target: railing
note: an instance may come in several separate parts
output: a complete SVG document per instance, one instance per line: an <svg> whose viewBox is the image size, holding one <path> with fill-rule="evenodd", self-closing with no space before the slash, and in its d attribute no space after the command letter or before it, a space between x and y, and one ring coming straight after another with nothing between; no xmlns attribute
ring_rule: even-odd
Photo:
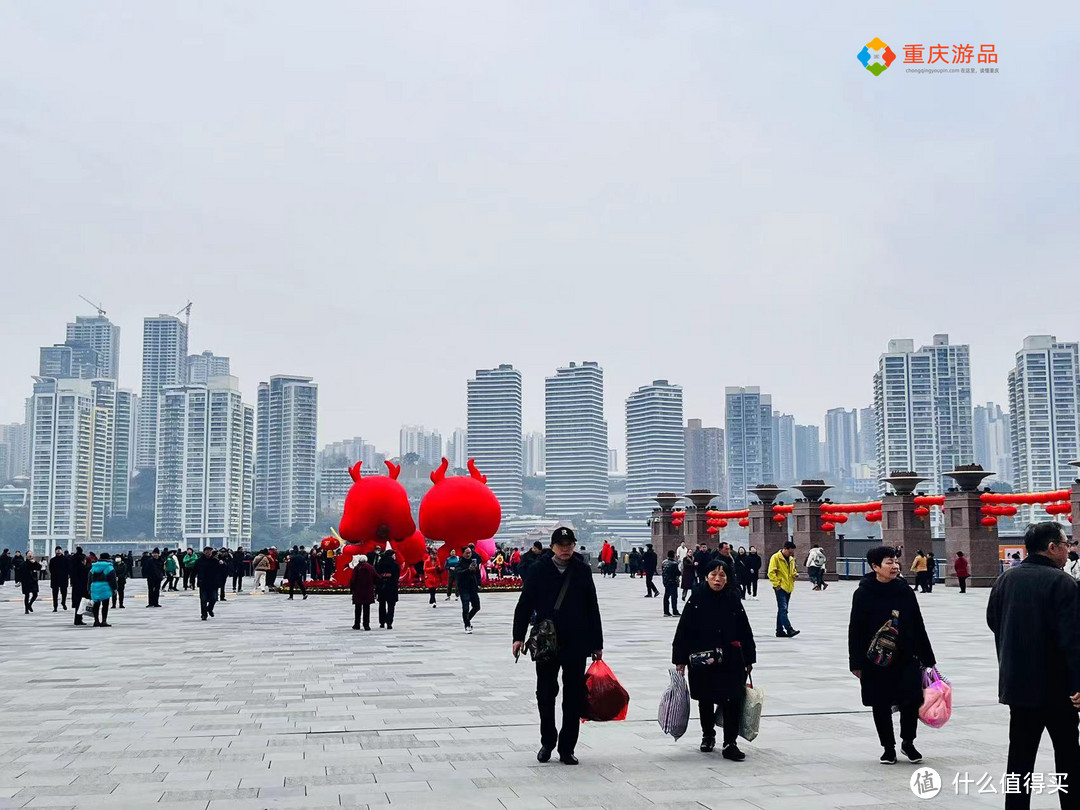
<svg viewBox="0 0 1080 810"><path fill-rule="evenodd" d="M839 557L836 561L838 578L843 579L858 579L870 572L871 568L865 557ZM935 557L934 564L935 571L934 582L944 582L945 561ZM910 572L902 569L901 573L906 576L910 576Z"/></svg>

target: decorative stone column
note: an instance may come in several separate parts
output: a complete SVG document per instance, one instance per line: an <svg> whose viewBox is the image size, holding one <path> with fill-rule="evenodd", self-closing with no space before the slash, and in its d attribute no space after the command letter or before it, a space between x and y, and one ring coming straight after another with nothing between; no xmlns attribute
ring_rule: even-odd
<svg viewBox="0 0 1080 810"><path fill-rule="evenodd" d="M778 496L785 490L772 484L765 484L747 490L760 500L749 505L749 544L756 547L763 561L763 567L767 567L768 562L776 551L780 550L789 537L787 522L777 523L773 521L772 505Z"/></svg>
<svg viewBox="0 0 1080 810"><path fill-rule="evenodd" d="M925 478L913 472L896 472L882 480L893 488L894 492L882 496L882 544L890 546L903 548L903 558L910 562L918 548L931 550L931 524L929 519L920 519L914 513L915 505L914 500L916 487ZM956 584L954 576L952 584Z"/></svg>
<svg viewBox="0 0 1080 810"><path fill-rule="evenodd" d="M983 517L979 486L982 481L995 473L982 470L981 465L964 465L963 467L944 474L956 480L958 488L946 494L945 504L946 576L946 586L958 585L952 565L958 551L963 551L969 562L970 577L967 587L991 587L1000 574L999 553L999 540L996 527L987 527L980 524Z"/></svg>
<svg viewBox="0 0 1080 810"><path fill-rule="evenodd" d="M821 496L832 487L819 480L808 479L793 488L803 493L804 498L796 501L790 521L793 521L792 536L797 548L798 566L803 569L802 561L812 546L820 545L827 557L825 578L828 582L837 580L837 561L839 545L835 535L821 529Z"/></svg>
<svg viewBox="0 0 1080 810"><path fill-rule="evenodd" d="M699 544L707 542L711 545L715 545L714 536L708 534L707 516L708 504L718 496L707 490L693 490L682 497L693 504L693 509L687 511L683 529L686 529L679 543L685 541L692 550ZM678 541L672 548L678 549Z"/></svg>
<svg viewBox="0 0 1080 810"><path fill-rule="evenodd" d="M652 543L654 550L662 562L668 549L676 549L683 540L686 523L679 527L671 526L672 514L675 504L682 498L674 493L660 493L652 499L658 502L660 509L653 512L651 521Z"/></svg>

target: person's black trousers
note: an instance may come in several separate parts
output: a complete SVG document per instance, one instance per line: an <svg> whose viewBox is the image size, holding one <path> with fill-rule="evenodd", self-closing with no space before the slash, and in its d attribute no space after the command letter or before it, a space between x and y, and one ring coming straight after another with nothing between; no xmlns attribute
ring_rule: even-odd
<svg viewBox="0 0 1080 810"><path fill-rule="evenodd" d="M1065 774L1061 778L1068 789L1068 793L1059 792L1060 808L1080 808L1080 786L1075 783L1072 777L1080 772L1080 716L1068 700L1064 698L1058 705L1038 708L1010 706L1009 749L1006 772L1019 775L1022 791L1026 780L1033 770L1040 741L1044 729L1048 732L1054 748L1056 773ZM1005 810L1025 810L1030 807L1030 793L1022 792L1015 794L1005 794Z"/></svg>
<svg viewBox="0 0 1080 810"><path fill-rule="evenodd" d="M645 576L647 588L647 596L654 596L659 595L659 591L656 587L653 581L655 574L651 572L646 572Z"/></svg>
<svg viewBox="0 0 1080 810"><path fill-rule="evenodd" d="M960 593L966 593L966 584L968 577L958 577L959 589Z"/></svg>
<svg viewBox="0 0 1080 810"><path fill-rule="evenodd" d="M586 658L561 652L555 661L536 664L537 680L536 694L541 726L541 745L546 748L557 749L560 755L573 755L578 739L585 696L585 679ZM562 710L563 714L561 733L556 725L555 712L555 700L559 693L559 673L561 669L562 675Z"/></svg>
<svg viewBox="0 0 1080 810"><path fill-rule="evenodd" d="M354 629L361 627L370 630L370 602L363 604L358 604L354 605Z"/></svg>
<svg viewBox="0 0 1080 810"><path fill-rule="evenodd" d="M723 732L723 745L733 744L737 741L745 698L745 690L733 698L725 701L719 707L715 704L701 701L698 702L700 724L702 728L703 738L715 740L716 734L715 722L718 708L722 716Z"/></svg>
<svg viewBox="0 0 1080 810"><path fill-rule="evenodd" d="M148 600L148 606L158 606L160 597L161 587L161 580L147 580Z"/></svg>
<svg viewBox="0 0 1080 810"><path fill-rule="evenodd" d="M51 584L52 590L52 595L54 611L58 610L58 601L62 604L64 609L67 610L67 593L68 587L66 582L62 582L56 581Z"/></svg>
<svg viewBox="0 0 1080 810"><path fill-rule="evenodd" d="M298 586L305 599L307 595L306 590L306 585L302 577L290 577L289 582L289 598L293 598L295 588Z"/></svg>
<svg viewBox="0 0 1080 810"><path fill-rule="evenodd" d="M109 609L109 600L93 601L93 607L95 622L97 624L103 624L107 623L107 616Z"/></svg>
<svg viewBox="0 0 1080 810"><path fill-rule="evenodd" d="M757 597L758 572L755 571L749 578L748 583L748 590L752 596Z"/></svg>
<svg viewBox="0 0 1080 810"><path fill-rule="evenodd" d="M664 615L679 615L678 604L678 585L665 585L664 598Z"/></svg>
<svg viewBox="0 0 1080 810"><path fill-rule="evenodd" d="M452 571L448 571L448 580L446 594L448 599L452 596L454 588L455 580L455 573Z"/></svg>
<svg viewBox="0 0 1080 810"><path fill-rule="evenodd" d="M84 597L80 595L76 595L73 591L72 596L72 606L74 618L74 625L82 625L83 623L82 614L80 610L80 606Z"/></svg>
<svg viewBox="0 0 1080 810"><path fill-rule="evenodd" d="M117 588L114 592L112 598L112 604L113 608L117 608L117 602L119 599L119 607L123 608L126 581L118 581Z"/></svg>
<svg viewBox="0 0 1080 810"><path fill-rule="evenodd" d="M205 617L212 612L217 600L218 589L215 585L211 587L199 587L201 615Z"/></svg>
<svg viewBox="0 0 1080 810"><path fill-rule="evenodd" d="M474 591L459 591L462 610L463 621L465 627L470 627L472 618L480 611L480 600L478 592Z"/></svg>
<svg viewBox="0 0 1080 810"><path fill-rule="evenodd" d="M873 717L880 743L883 748L895 748L896 743L892 718L892 703L872 706ZM913 742L916 736L918 723L918 711L919 707L913 704L900 705L900 736L902 742Z"/></svg>
<svg viewBox="0 0 1080 810"><path fill-rule="evenodd" d="M429 604L436 604L437 601L436 596L437 592L437 588L433 587L428 587L429 597Z"/></svg>
<svg viewBox="0 0 1080 810"><path fill-rule="evenodd" d="M393 624L396 602L389 602L379 599L379 620L380 626L392 627Z"/></svg>
<svg viewBox="0 0 1080 810"><path fill-rule="evenodd" d="M39 591L36 590L24 593L24 608L26 613L32 612L32 604L37 598Z"/></svg>

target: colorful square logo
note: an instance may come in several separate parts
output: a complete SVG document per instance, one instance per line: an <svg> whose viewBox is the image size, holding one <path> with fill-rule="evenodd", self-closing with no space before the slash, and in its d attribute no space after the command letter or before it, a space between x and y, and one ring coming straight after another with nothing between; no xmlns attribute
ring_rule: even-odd
<svg viewBox="0 0 1080 810"><path fill-rule="evenodd" d="M859 53L857 57L860 62L865 68L876 76L884 72L895 60L896 56L886 43L876 36L874 39L867 43Z"/></svg>

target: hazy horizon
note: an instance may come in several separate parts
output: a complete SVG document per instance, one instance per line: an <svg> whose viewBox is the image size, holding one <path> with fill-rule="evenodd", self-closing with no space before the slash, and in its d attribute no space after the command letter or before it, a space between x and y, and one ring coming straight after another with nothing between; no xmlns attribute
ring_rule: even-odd
<svg viewBox="0 0 1080 810"><path fill-rule="evenodd" d="M383 6L326 1L311 9L280 2L195 8L184 4L0 5L0 237L4 258L0 423L22 421L41 346L64 341L64 323L94 312L78 295L100 302L122 330L120 385L140 391L142 318L193 306L189 351L225 354L252 405L258 382L276 374L306 374L320 383L319 445L358 435L396 453L399 426L418 423L447 434L465 424L465 385L476 369L511 363L523 372L524 432L543 431L543 378L571 361L596 360L604 369L609 441L625 468L624 399L656 378L683 385L686 417L723 427L725 386L757 385L800 423L822 425L827 408L869 406L878 357L894 337L928 346L937 332L971 346L973 402L1007 405L1006 375L1025 335L1080 340L1075 304L1080 236L1080 134L1069 37L1080 11L1062 3L919 8L839 3L820 9L773 5L728 9L705 3L513 7L482 4ZM990 76L905 74L901 47L911 43L994 43L1000 72ZM880 77L864 71L855 56L876 35L902 56Z"/></svg>

